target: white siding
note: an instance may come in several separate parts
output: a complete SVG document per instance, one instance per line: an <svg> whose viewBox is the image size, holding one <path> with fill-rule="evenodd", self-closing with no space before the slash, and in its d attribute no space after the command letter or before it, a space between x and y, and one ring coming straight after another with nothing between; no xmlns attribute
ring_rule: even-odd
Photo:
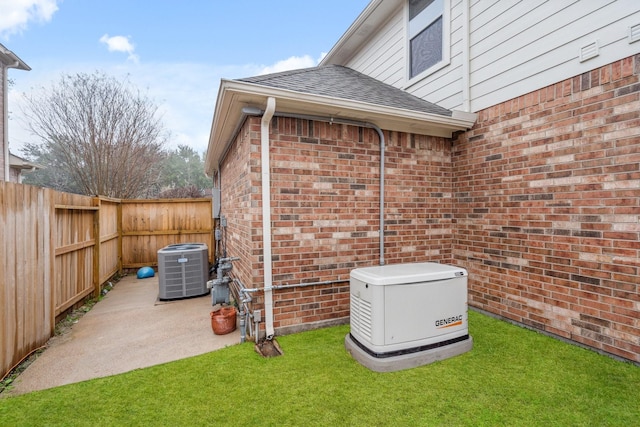
<svg viewBox="0 0 640 427"><path fill-rule="evenodd" d="M407 43L404 7L399 7L395 12L367 43L344 65L389 84L406 90L411 93L447 108L459 108L462 101L461 86L459 81L461 73L461 4L461 0L452 0L451 25L450 64L420 81L408 86L407 57L406 53Z"/></svg>
<svg viewBox="0 0 640 427"><path fill-rule="evenodd" d="M405 30L403 10L401 7L397 13L390 17L388 21L374 35L362 49L345 65L349 67L386 83L400 88L404 80L405 66Z"/></svg>
<svg viewBox="0 0 640 427"><path fill-rule="evenodd" d="M553 0L537 3L531 2L503 1L492 3L485 0L477 0L471 7L471 52L471 110L477 111L534 90L563 80L639 52L640 44L629 44L627 40L628 28L640 22L640 2L629 0ZM580 63L580 47L594 41L599 42L600 56Z"/></svg>
<svg viewBox="0 0 640 427"><path fill-rule="evenodd" d="M463 8L469 2L469 56L470 60L469 85L471 111L477 111L640 52L640 42L628 43L628 28L640 23L640 0L451 0L450 20L450 64L417 82L408 82L406 28L404 7L398 7L379 29L345 65L449 109L463 109L463 39L464 35ZM580 48L592 42L598 42L599 56L580 62Z"/></svg>

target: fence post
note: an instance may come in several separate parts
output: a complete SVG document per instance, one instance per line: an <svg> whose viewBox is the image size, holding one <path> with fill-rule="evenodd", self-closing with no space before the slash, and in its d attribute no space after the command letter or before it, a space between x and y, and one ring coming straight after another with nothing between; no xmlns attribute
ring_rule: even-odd
<svg viewBox="0 0 640 427"><path fill-rule="evenodd" d="M101 289L100 276L100 248L101 244L100 223L100 215L101 201L99 197L93 197L93 206L99 209L94 210L93 221L94 242L95 241L93 252L93 275L94 297L99 298Z"/></svg>
<svg viewBox="0 0 640 427"><path fill-rule="evenodd" d="M55 252L57 237L55 198L55 191L50 189L43 189L43 198L44 222L43 226L44 230L43 259L46 266L44 270L44 282L47 313L46 316L48 334L47 339L55 334L56 303L55 299L56 285L55 275L56 273L56 256Z"/></svg>
<svg viewBox="0 0 640 427"><path fill-rule="evenodd" d="M118 242L117 247L118 255L118 273L121 277L123 270L123 224L122 226L123 218L123 200L120 198L117 207L117 224Z"/></svg>

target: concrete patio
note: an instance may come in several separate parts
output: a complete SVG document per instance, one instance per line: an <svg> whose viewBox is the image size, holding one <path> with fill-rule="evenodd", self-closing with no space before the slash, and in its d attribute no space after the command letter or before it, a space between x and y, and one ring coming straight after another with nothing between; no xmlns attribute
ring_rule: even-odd
<svg viewBox="0 0 640 427"><path fill-rule="evenodd" d="M117 374L202 354L239 343L241 334L238 329L226 335L215 335L211 329L210 313L212 309L210 295L193 298L169 301L158 301L158 277L138 279L134 274L121 279L112 290L73 326L69 332L51 339L46 349L14 382L13 389L4 394L15 395Z"/></svg>

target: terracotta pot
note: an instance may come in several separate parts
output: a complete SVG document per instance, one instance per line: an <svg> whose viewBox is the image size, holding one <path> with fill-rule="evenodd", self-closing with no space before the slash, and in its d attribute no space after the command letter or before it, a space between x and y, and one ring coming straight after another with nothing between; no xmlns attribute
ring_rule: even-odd
<svg viewBox="0 0 640 427"><path fill-rule="evenodd" d="M211 324L213 332L217 335L222 335L230 333L236 329L236 311L235 307L222 307L221 309L214 311L210 312L211 320Z"/></svg>

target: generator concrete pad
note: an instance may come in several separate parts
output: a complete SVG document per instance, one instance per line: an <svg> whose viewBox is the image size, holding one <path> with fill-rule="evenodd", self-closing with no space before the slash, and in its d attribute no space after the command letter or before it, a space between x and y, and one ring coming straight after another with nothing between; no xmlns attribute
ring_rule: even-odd
<svg viewBox="0 0 640 427"><path fill-rule="evenodd" d="M347 350L355 360L372 371L379 372L391 372L413 368L425 365L462 354L472 349L473 345L473 341L471 336L466 340L444 346L418 352L388 357L376 357L371 355L364 350L347 334L345 338L345 346Z"/></svg>

